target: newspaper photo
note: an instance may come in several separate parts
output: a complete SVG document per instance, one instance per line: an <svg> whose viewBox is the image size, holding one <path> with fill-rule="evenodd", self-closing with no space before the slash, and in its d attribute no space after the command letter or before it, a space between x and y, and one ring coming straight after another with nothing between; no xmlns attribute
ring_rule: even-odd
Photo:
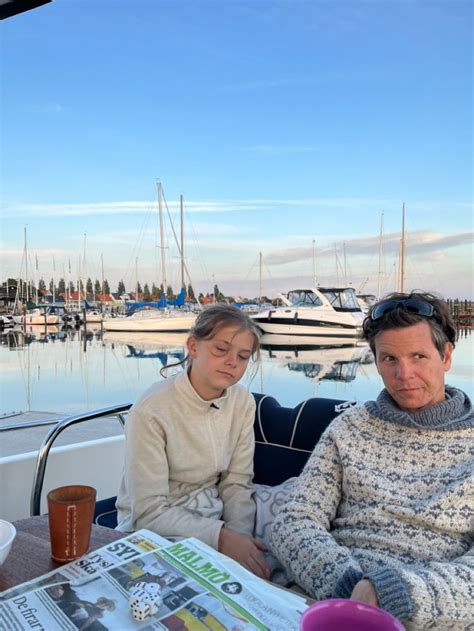
<svg viewBox="0 0 474 631"><path fill-rule="evenodd" d="M232 560L194 538L171 542L147 530L143 529L114 542L39 578L8 590L0 594L0 631L33 630L37 631L72 630L102 631L126 629L166 629L170 631L255 631L298 631L300 617L308 605L304 598L260 579ZM147 594L153 594L151 602Z"/></svg>

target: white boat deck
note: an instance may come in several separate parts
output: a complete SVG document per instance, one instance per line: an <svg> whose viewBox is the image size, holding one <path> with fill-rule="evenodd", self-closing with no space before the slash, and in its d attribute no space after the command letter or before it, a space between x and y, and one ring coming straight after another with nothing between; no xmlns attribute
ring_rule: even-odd
<svg viewBox="0 0 474 631"><path fill-rule="evenodd" d="M0 428L12 425L25 423L25 428L0 431L0 458L37 451L40 447L45 437L54 425L44 425L36 427L26 427L29 422L37 420L46 420L59 421L69 415L38 411L29 411L16 413L0 417ZM60 434L54 444L55 447L74 444L97 439L122 435L123 431L118 418L108 417L100 419L91 420L69 428Z"/></svg>

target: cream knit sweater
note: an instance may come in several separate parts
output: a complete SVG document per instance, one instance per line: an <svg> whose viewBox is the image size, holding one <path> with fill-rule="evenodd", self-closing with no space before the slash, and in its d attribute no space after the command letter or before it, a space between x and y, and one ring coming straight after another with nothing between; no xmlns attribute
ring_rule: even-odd
<svg viewBox="0 0 474 631"><path fill-rule="evenodd" d="M474 629L474 430L471 422L462 422L466 426L452 431L412 428L377 418L364 405L347 411L334 420L319 441L304 470L277 516L272 529L272 548L293 577L313 598L349 597L356 582L365 576L373 582L382 607L404 620L408 629Z"/></svg>
<svg viewBox="0 0 474 631"><path fill-rule="evenodd" d="M254 527L255 513L252 482L253 473L255 400L243 387L237 384L227 389L222 397L211 401L202 400L190 383L186 370L179 374L153 385L132 407L126 423L126 452L123 476L117 500L118 518L118 530L125 532L147 527L165 537L182 536L194 536L217 549L220 528L225 524L230 529L251 535Z"/></svg>

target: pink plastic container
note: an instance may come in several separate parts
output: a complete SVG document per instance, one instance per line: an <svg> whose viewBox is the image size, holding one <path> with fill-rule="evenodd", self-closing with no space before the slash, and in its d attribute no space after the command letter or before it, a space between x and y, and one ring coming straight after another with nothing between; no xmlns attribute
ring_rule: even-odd
<svg viewBox="0 0 474 631"><path fill-rule="evenodd" d="M405 628L399 620L384 610L356 600L336 599L331 599L318 602L308 608L300 619L300 631L405 631Z"/></svg>

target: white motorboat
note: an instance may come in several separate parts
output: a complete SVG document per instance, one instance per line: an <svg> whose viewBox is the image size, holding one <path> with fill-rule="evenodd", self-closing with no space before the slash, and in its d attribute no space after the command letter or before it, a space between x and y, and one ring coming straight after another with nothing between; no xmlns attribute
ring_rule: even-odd
<svg viewBox="0 0 474 631"><path fill-rule="evenodd" d="M163 310L153 309L137 311L129 316L121 318L107 318L103 320L103 327L105 331L151 332L170 332L187 331L194 325L197 315L196 313L169 309Z"/></svg>
<svg viewBox="0 0 474 631"><path fill-rule="evenodd" d="M364 315L357 301L356 294L353 288L314 287L293 290L289 292L287 296L281 296L285 304L281 307L269 309L251 316L264 333L296 336L307 335L328 338L354 338L360 335Z"/></svg>
<svg viewBox="0 0 474 631"><path fill-rule="evenodd" d="M57 325L61 323L61 319L57 312L53 309L45 308L36 308L23 315L14 316L14 320L16 324L26 325Z"/></svg>

